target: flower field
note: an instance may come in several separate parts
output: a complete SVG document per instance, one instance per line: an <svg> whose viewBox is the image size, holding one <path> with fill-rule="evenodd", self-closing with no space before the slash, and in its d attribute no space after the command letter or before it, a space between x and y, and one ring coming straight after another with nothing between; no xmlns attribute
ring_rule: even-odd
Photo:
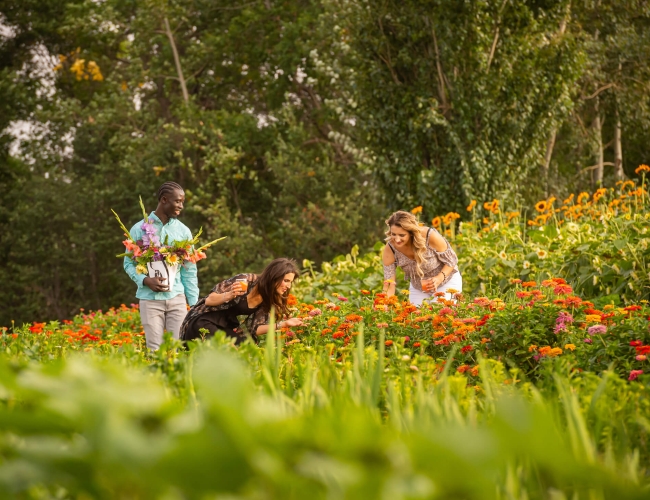
<svg viewBox="0 0 650 500"><path fill-rule="evenodd" d="M559 276L571 284L579 295L596 303L632 303L650 299L650 200L645 176L650 167L642 165L637 169L642 181L620 181L615 188L602 188L591 194L585 193L570 196L561 202L553 197L539 202L532 208L512 207L511 211L495 200L480 204L473 201L467 208L468 221L459 222L460 215L452 212L444 216L434 217L431 224L445 234L458 254L464 289L472 295L498 294L511 289L515 279L540 281ZM382 280L379 251L384 245L377 243L375 251L359 257L357 247L347 256L322 265L322 270L303 281L305 297L315 300L326 292L356 293L361 282L363 288L376 289ZM311 263L306 260L305 267L313 270ZM422 207L416 207L413 211L418 212Z"/></svg>
<svg viewBox="0 0 650 500"><path fill-rule="evenodd" d="M156 353L147 353L136 305L80 314L69 320L2 329L0 365L0 492L9 498L312 498L624 499L647 498L650 493L650 308L647 301L647 254L644 247L647 198L643 191L612 204L613 190L598 195L577 198L582 210L554 208L554 200L543 201L530 225L500 212L498 201L488 202L486 220L454 225L454 216L439 221L460 253L463 278L471 287L454 302L439 298L419 309L409 304L405 290L390 298L382 294L377 251L359 257L357 249L315 271L310 262L291 299L292 310L306 325L269 333L258 346L246 343L236 349L224 336L184 346L170 338Z"/></svg>

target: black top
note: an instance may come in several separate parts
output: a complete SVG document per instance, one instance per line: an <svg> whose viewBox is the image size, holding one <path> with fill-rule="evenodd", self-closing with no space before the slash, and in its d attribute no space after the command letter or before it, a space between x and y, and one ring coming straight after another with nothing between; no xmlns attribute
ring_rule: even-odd
<svg viewBox="0 0 650 500"><path fill-rule="evenodd" d="M262 304L252 309L248 305L247 297L257 282L258 278L255 274L240 274L216 284L210 293L226 293L237 279L247 279L248 287L245 293L217 306L209 306L205 304L207 296L202 298L189 310L180 330L180 340L192 340L204 336L212 336L218 330L223 330L228 336L237 337L237 344L246 338L247 332L257 342L257 328L263 324L267 324L269 315L263 311ZM237 316L247 316L244 324L246 328L242 328ZM209 333L200 332L203 328Z"/></svg>

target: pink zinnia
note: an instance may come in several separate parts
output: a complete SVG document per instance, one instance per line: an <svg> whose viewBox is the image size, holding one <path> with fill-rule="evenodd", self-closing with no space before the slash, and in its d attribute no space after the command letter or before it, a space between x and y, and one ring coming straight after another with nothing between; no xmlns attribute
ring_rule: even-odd
<svg viewBox="0 0 650 500"><path fill-rule="evenodd" d="M645 361L647 358L647 356L642 354L640 354L635 357L635 359L638 361Z"/></svg>
<svg viewBox="0 0 650 500"><path fill-rule="evenodd" d="M598 335L606 333L607 329L606 326L602 325L595 325L588 328L588 334L593 336L594 335Z"/></svg>
<svg viewBox="0 0 650 500"><path fill-rule="evenodd" d="M585 343L592 344L592 339L588 338L585 338L584 341Z"/></svg>
<svg viewBox="0 0 650 500"><path fill-rule="evenodd" d="M314 310L309 311L308 315L312 317L314 317L322 314L322 311L318 308L312 309Z"/></svg>
<svg viewBox="0 0 650 500"><path fill-rule="evenodd" d="M643 374L644 373L643 370L631 370L630 374L628 378L629 381L632 381L637 379L639 375Z"/></svg>

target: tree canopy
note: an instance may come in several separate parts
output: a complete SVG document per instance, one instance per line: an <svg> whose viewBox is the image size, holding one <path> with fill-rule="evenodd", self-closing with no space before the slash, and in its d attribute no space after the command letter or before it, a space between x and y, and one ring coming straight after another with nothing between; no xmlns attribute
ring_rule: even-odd
<svg viewBox="0 0 650 500"><path fill-rule="evenodd" d="M133 301L134 287L120 267L120 233L109 209L115 209L129 226L139 218L138 195L142 195L148 209L154 209L156 188L167 179L185 186L188 204L182 219L195 231L202 226L208 238L228 236L200 265L200 282L205 293L217 280L239 271L258 270L275 255L325 261L357 244L368 247L381 236L383 220L394 209L423 205L426 217L449 211L461 211L471 200L502 199L522 203L631 176L637 164L648 163L650 4L642 0L412 1L336 0L260 1L155 0L0 1L0 248L3 308L0 322L68 317L80 307L99 308Z"/></svg>

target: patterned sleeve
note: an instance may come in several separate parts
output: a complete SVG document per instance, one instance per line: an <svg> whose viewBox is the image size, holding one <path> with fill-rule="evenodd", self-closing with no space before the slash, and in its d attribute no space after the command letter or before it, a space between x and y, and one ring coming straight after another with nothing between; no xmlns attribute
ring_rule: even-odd
<svg viewBox="0 0 650 500"><path fill-rule="evenodd" d="M447 246L446 250L440 252L430 246L427 240L427 246L433 250L440 261L444 264L448 265L455 269L458 263L458 259L456 254L447 240L436 228L431 228L435 231L443 238Z"/></svg>
<svg viewBox="0 0 650 500"><path fill-rule="evenodd" d="M250 283L252 275L243 273L234 276L223 281L214 286L210 293L224 294L231 290L229 289L237 279L246 278ZM206 311L216 311L228 309L236 302L246 298L247 294L237 296L230 300L216 306L205 306Z"/></svg>
<svg viewBox="0 0 650 500"><path fill-rule="evenodd" d="M246 318L245 322L246 328L250 334L254 337L256 337L258 327L264 325L268 324L269 320L269 315L260 307L257 311Z"/></svg>
<svg viewBox="0 0 650 500"><path fill-rule="evenodd" d="M384 280L390 280L390 279L394 280L396 275L396 271L397 265L395 261L393 264L387 265L383 265L384 276Z"/></svg>

